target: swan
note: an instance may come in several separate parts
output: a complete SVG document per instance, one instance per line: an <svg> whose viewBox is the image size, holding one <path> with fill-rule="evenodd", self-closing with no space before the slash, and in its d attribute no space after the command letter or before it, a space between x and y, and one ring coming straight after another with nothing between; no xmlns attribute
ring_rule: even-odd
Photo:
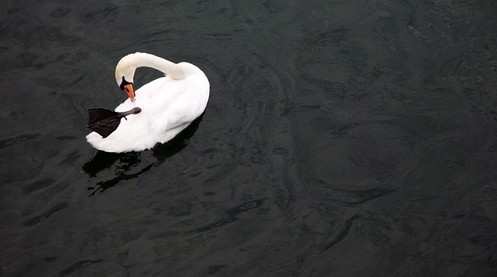
<svg viewBox="0 0 497 277"><path fill-rule="evenodd" d="M175 63L151 54L137 52L123 57L116 66L115 77L118 86L127 93L128 99L115 108L116 112L124 113L138 107L142 110L138 113L130 115L120 121L118 128L108 136L104 138L96 132L92 132L86 136L87 142L96 149L103 151L116 153L138 151L149 149L160 143L165 143L173 138L204 112L209 98L210 84L204 72L194 65L186 62ZM140 67L150 67L165 73L165 76L151 81L135 91L133 79L136 69Z"/></svg>

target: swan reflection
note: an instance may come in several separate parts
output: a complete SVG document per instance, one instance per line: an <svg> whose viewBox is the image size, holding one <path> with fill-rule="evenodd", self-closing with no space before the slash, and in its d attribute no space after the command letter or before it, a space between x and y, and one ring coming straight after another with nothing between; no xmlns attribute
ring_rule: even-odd
<svg viewBox="0 0 497 277"><path fill-rule="evenodd" d="M118 153L109 153L101 151L97 152L94 157L84 164L82 168L90 179L95 179L97 183L93 182L87 189L91 192L89 196L94 196L97 192L101 193L108 189L113 187L122 181L134 179L148 172L153 168L161 164L167 159L178 153L188 146L190 140L198 128L203 116L203 114L195 120L186 128L174 138L165 144L156 145L153 149L140 152Z"/></svg>

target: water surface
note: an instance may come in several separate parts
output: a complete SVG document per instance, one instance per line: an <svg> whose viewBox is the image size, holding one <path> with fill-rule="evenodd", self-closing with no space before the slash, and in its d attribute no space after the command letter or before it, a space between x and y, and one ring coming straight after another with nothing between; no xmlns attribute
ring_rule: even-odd
<svg viewBox="0 0 497 277"><path fill-rule="evenodd" d="M135 1L86 1L80 3L58 0L36 1L8 1L0 12L0 126L0 271L2 276L493 276L497 275L497 117L496 113L497 57L497 1L490 1ZM152 151L124 154L98 153L85 142L86 107L115 107L127 97L114 83L114 66L122 56L137 51L152 53L176 62L188 61L202 68L211 82L211 97L205 114L175 140ZM139 86L161 75L145 68L134 79Z"/></svg>

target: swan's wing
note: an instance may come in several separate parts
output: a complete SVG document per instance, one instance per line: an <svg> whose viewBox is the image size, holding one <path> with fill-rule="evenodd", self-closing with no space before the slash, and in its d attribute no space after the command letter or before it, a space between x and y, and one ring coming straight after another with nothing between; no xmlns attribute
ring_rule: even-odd
<svg viewBox="0 0 497 277"><path fill-rule="evenodd" d="M187 98L179 97L175 99L170 99L169 103L160 108L155 109L157 112L153 114L153 118L152 123L150 127L152 132L158 134L162 133L166 131L172 130L184 125L190 122L194 119L188 111L191 110L191 104Z"/></svg>
<svg viewBox="0 0 497 277"><path fill-rule="evenodd" d="M90 130L94 131L101 135L104 139L117 129L120 123L120 118L119 114L113 111L101 108L90 108L88 110L89 118L89 122L87 126Z"/></svg>

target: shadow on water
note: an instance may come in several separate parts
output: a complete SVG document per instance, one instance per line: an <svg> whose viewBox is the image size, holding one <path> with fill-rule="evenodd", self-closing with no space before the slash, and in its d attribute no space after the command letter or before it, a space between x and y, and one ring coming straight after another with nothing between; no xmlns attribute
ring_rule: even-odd
<svg viewBox="0 0 497 277"><path fill-rule="evenodd" d="M188 146L190 140L198 128L203 117L203 113L200 117L195 120L186 128L175 137L167 143L158 145L148 151L125 153L110 153L98 151L93 158L84 164L82 168L85 173L91 178L96 177L98 173L107 170L112 170L115 177L98 182L94 185L87 188L92 193L88 196L92 196L99 192L103 192L108 189L113 187L122 181L134 179L147 172L155 166L162 164L165 160L181 151ZM139 166L145 161L146 165L141 167L138 171L132 169ZM153 158L150 159L150 152Z"/></svg>

